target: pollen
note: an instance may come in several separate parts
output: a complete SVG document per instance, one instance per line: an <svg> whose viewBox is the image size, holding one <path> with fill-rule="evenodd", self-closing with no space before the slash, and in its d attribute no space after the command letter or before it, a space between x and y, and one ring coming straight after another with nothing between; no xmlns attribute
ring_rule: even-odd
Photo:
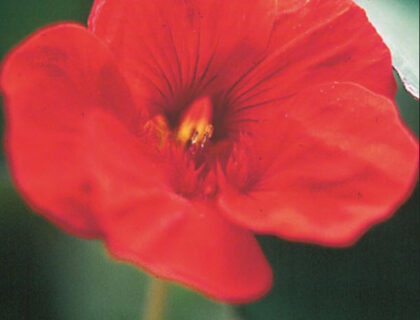
<svg viewBox="0 0 420 320"><path fill-rule="evenodd" d="M211 101L208 97L204 97L193 102L184 113L177 131L176 139L184 145L194 145L202 147L210 140L213 135L214 129L213 125L211 124L212 116L212 105Z"/></svg>

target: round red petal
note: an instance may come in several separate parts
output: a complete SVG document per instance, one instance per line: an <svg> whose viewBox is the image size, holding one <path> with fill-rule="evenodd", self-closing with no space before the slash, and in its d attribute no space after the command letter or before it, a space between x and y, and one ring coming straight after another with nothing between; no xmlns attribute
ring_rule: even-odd
<svg viewBox="0 0 420 320"><path fill-rule="evenodd" d="M99 108L123 120L131 121L134 109L129 93L116 67L113 63L108 50L98 39L83 27L75 24L60 24L40 31L28 39L14 50L6 59L1 74L1 87L5 95L6 127L5 139L6 153L14 181L26 199L35 210L43 214L67 230L86 236L96 236L99 232L91 208L89 169L85 162L84 145L85 117L93 110Z"/></svg>
<svg viewBox="0 0 420 320"><path fill-rule="evenodd" d="M353 84L335 83L314 87L303 91L288 103L281 106L272 120L254 133L261 136L249 150L242 150L247 156L242 158L240 153L225 169L227 177L226 181L221 181L222 190L219 202L227 216L244 227L263 233L272 233L287 239L333 246L345 246L353 244L369 227L390 217L402 202L406 200L412 190L417 177L418 163L418 143L403 125L399 117L396 106L389 100ZM271 139L263 141L269 134Z"/></svg>

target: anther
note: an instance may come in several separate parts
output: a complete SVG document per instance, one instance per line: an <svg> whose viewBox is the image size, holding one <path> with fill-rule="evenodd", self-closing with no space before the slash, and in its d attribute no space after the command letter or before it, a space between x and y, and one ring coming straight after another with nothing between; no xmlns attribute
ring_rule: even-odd
<svg viewBox="0 0 420 320"><path fill-rule="evenodd" d="M199 135L199 131L195 131L193 135L190 140L191 142L191 144L196 144L198 140Z"/></svg>
<svg viewBox="0 0 420 320"><path fill-rule="evenodd" d="M204 135L201 145L201 148L205 148L204 147L208 140L210 140L213 135L214 129L213 125L210 124L205 128Z"/></svg>
<svg viewBox="0 0 420 320"><path fill-rule="evenodd" d="M176 139L185 146L196 146L203 148L205 145L213 135L214 128L211 124L213 110L211 101L207 96L196 100L185 110L176 133Z"/></svg>

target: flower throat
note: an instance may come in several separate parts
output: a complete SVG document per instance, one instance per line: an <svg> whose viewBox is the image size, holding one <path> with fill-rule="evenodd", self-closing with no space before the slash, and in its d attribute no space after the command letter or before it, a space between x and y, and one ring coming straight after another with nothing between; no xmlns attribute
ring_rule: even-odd
<svg viewBox="0 0 420 320"><path fill-rule="evenodd" d="M168 138L172 139L177 143L186 149L194 153L206 148L212 137L214 132L214 126L211 124L213 111L211 99L205 96L194 101L183 113L180 118L179 124L176 128L171 130L165 117L161 115L156 116L146 124L146 128L151 128L157 133L160 139L160 144L163 145Z"/></svg>

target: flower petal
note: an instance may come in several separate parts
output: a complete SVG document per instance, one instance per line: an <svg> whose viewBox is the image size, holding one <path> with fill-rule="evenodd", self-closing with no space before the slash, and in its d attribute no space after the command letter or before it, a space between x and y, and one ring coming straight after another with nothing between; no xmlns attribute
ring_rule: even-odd
<svg viewBox="0 0 420 320"><path fill-rule="evenodd" d="M142 96L141 101L151 101L149 108L159 108L163 104L173 108L196 96L211 84L217 82L219 87L226 87L235 80L239 74L252 66L256 58L266 49L276 13L276 0L254 0L250 1L236 0L190 0L186 1L156 0L133 1L129 0L96 0L89 21L89 28L98 36L108 43L130 77L130 84L137 88L149 88L150 93L146 100Z"/></svg>
<svg viewBox="0 0 420 320"><path fill-rule="evenodd" d="M115 256L136 264L159 277L180 282L194 289L198 290L215 299L231 303L247 303L262 297L268 292L272 284L272 271L252 233L243 229L236 227L226 220L215 210L203 205L191 205L184 200L163 194L155 194L151 193L139 196L134 193L130 202L138 196L138 206L127 208L125 203L115 211L112 226L105 240L110 251Z"/></svg>
<svg viewBox="0 0 420 320"><path fill-rule="evenodd" d="M82 26L74 24L61 24L41 30L15 49L7 58L1 72L1 87L5 95L6 121L6 151L14 180L26 199L36 211L40 212L69 231L86 236L96 236L98 232L91 208L91 182L88 173L91 168L86 166L84 142L85 136L85 118L93 109L100 109L110 113L124 121L134 121L133 107L129 93L105 46Z"/></svg>
<svg viewBox="0 0 420 320"><path fill-rule="evenodd" d="M271 287L272 277L271 270L257 242L251 232L237 227L225 219L211 203L203 202L193 202L174 193L172 189L165 181L158 158L155 162L148 161L140 141L128 131L114 118L102 113L96 113L90 121L89 134L91 141L103 141L91 148L92 159L97 180L105 181L96 190L95 212L100 216L99 222L104 233L104 240L111 253L117 257L132 262L158 276L166 279L179 281L220 300L237 303L251 301L264 295Z"/></svg>
<svg viewBox="0 0 420 320"><path fill-rule="evenodd" d="M374 92L394 99L397 88L392 69L391 53L368 20L364 11L351 1L344 0L315 0L301 1L295 0L290 3L291 9L294 3L300 9L291 11L286 8L280 8L267 53L250 69L246 71L229 91L231 96L230 100L235 110L248 110L264 104L268 101L283 99L308 87L334 81L345 82L353 82L361 85ZM242 118L250 118L242 112Z"/></svg>
<svg viewBox="0 0 420 320"><path fill-rule="evenodd" d="M345 246L354 243L369 227L390 217L411 192L417 177L418 163L418 143L403 125L399 117L396 106L389 100L354 84L334 83L311 88L303 91L282 108L276 115L272 114L273 121L254 133L260 136L260 140L254 140L250 150L241 150L245 157L240 155L225 168L227 178L221 184L220 206L224 209L225 214L235 222L257 232L272 233L287 239L333 246Z"/></svg>

